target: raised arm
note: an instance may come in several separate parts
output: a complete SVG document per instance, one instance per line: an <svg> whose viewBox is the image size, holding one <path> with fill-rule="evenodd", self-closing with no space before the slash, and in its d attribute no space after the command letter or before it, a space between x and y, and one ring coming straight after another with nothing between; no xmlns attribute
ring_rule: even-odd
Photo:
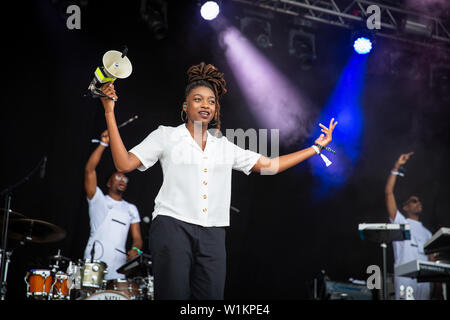
<svg viewBox="0 0 450 320"><path fill-rule="evenodd" d="M141 161L133 154L128 152L124 145L119 132L114 114L114 110L115 102L107 98L102 97L100 99L102 103L105 110L105 117L109 134L111 151L113 159L116 169L120 172L128 172L132 171L141 165ZM112 82L108 82L103 85L101 89L106 95L114 97L118 99Z"/></svg>
<svg viewBox="0 0 450 320"><path fill-rule="evenodd" d="M96 168L99 162L106 147L100 144L97 147L90 156L85 166L85 174L84 185L86 194L89 200L95 195L97 185L97 181ZM101 136L101 141L106 144L110 143L109 142L108 133L106 129Z"/></svg>
<svg viewBox="0 0 450 320"><path fill-rule="evenodd" d="M263 173L270 175L279 173L294 166L307 159L317 154L313 147L309 147L302 150L285 155L274 158L268 158L262 155L260 158L252 169L252 171ZM328 145L332 140L332 133L334 129L338 122L334 122L334 118L332 118L328 128L321 124L319 124L323 133L314 141L324 147Z"/></svg>
<svg viewBox="0 0 450 320"><path fill-rule="evenodd" d="M141 234L140 224L138 223L134 223L130 225L130 231L132 239L132 243L131 247L132 249L128 251L128 259L130 259L138 255L138 251L132 248L137 248L141 250L143 246L143 242Z"/></svg>
<svg viewBox="0 0 450 320"><path fill-rule="evenodd" d="M385 188L385 195L386 207L390 218L393 222L396 216L397 208L396 202L394 194L394 189L397 177L397 174L394 173L398 171L400 166L405 164L412 155L414 153L412 152L405 154L401 154L396 162L389 175Z"/></svg>

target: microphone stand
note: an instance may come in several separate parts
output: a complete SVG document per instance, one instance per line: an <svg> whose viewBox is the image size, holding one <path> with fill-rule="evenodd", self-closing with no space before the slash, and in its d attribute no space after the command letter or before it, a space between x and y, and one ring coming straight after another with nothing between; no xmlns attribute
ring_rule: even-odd
<svg viewBox="0 0 450 320"><path fill-rule="evenodd" d="M141 221L141 228L143 235L143 244L142 251L146 252L145 251L146 247L148 249L147 251L150 251L148 247L149 238L149 234L150 222Z"/></svg>
<svg viewBox="0 0 450 320"><path fill-rule="evenodd" d="M92 247L91 252L90 250L91 259L91 263L93 263L95 254L95 247L96 241L94 241Z"/></svg>
<svg viewBox="0 0 450 320"><path fill-rule="evenodd" d="M2 245L0 251L1 256L0 267L0 300L5 300L7 289L7 277L8 265L10 261L9 257L11 253L7 253L7 236L9 224L9 218L11 203L12 195L12 191L26 182L28 182L33 175L39 170L42 165L45 160L46 162L46 157L43 157L37 166L27 175L21 180L13 185L6 188L1 192L0 191L0 196L5 196L4 215L3 214L2 234L3 236L2 241Z"/></svg>

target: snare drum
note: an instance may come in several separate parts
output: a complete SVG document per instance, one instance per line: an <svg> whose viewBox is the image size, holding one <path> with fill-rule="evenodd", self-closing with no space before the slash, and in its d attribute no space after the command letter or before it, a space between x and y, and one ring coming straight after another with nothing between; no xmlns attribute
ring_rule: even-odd
<svg viewBox="0 0 450 320"><path fill-rule="evenodd" d="M69 275L62 272L57 272L55 275L55 281L53 286L52 295L52 300L69 300L70 298Z"/></svg>
<svg viewBox="0 0 450 320"><path fill-rule="evenodd" d="M27 298L36 299L46 299L51 296L50 292L52 287L53 281L53 277L50 270L46 269L31 269L26 275L24 279L27 286Z"/></svg>
<svg viewBox="0 0 450 320"><path fill-rule="evenodd" d="M141 286L137 283L131 280L121 279L113 279L115 280L111 280L107 281L107 284L106 289L109 290L118 291L126 295L132 300L141 300L142 298L142 291Z"/></svg>
<svg viewBox="0 0 450 320"><path fill-rule="evenodd" d="M93 260L91 263L91 260L85 260L80 270L81 270L80 274L81 278L81 287L85 289L102 289L104 285L104 277L107 272L107 264L103 262L98 260Z"/></svg>

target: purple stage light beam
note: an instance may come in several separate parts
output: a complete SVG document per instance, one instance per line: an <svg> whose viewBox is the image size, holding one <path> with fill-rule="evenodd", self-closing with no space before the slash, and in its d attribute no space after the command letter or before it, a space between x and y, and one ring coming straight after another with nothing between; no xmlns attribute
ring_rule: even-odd
<svg viewBox="0 0 450 320"><path fill-rule="evenodd" d="M294 86L274 67L272 63L257 50L254 45L241 34L239 30L232 26L227 26L220 34L220 42L225 52L226 59L249 107L261 126L271 129L279 129L280 144L288 146L308 137L310 129L309 125L311 118L309 101L299 93L299 89Z"/></svg>
<svg viewBox="0 0 450 320"><path fill-rule="evenodd" d="M429 13L435 12L435 13L440 11L437 10L441 10L450 8L450 2L447 0L406 0L405 2L405 6L410 9L413 9Z"/></svg>

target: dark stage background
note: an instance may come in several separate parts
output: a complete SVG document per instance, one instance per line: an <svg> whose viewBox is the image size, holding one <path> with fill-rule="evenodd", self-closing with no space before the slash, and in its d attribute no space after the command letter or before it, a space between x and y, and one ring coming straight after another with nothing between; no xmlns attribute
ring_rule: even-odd
<svg viewBox="0 0 450 320"><path fill-rule="evenodd" d="M137 114L139 119L120 130L125 144L129 150L160 124L176 126L181 123L180 113L188 67L201 61L214 64L225 74L229 91L222 103L222 128L260 128L255 116L251 112L218 44L216 33L200 16L194 1L170 1L168 10L169 36L161 41L154 40L138 15L139 1L89 1L87 7L82 7L81 30L67 30L65 16L50 1L15 1L2 13L15 19L2 19L2 67L4 82L1 98L0 120L1 140L0 190L12 185L31 171L45 154L48 158L47 171L44 180L37 175L13 192L12 209L34 219L47 221L67 230L67 237L58 243L21 245L9 239L9 249L14 248L8 278L8 299L25 300L26 287L23 279L28 269L46 265L48 257L61 250L61 254L74 260L81 259L89 233L89 220L83 184L84 165L95 146L90 141L106 128L100 101L83 96L104 52L127 45L134 70L130 78L115 82L119 100L115 107L118 124ZM375 52L369 59L369 68L362 100L364 124L360 156L344 186L333 190L317 203L312 201L313 176L309 161L275 176L245 175L239 172L233 172L232 205L240 209L240 213L231 212L231 225L227 230L228 269L225 295L227 299L308 299L309 283L321 270L325 270L331 279L345 281L349 278L366 280L366 267L373 264L381 265L381 250L378 245L360 240L357 224L365 222L388 222L384 202L384 187L389 171L400 154L411 151L416 152L407 165L407 176L398 181L396 191L398 201L412 193L420 195L424 205L423 223L433 234L442 226L450 226L449 139L449 101L428 86L427 80L413 80L406 76L375 72L380 62ZM285 45L266 55L312 102L312 113L318 115L326 102L352 52L348 43L349 31L320 25L316 40L318 59L314 69L304 71L297 67L295 61L286 58ZM161 167L157 164L143 173L136 171L129 174L131 180L125 198L137 206L142 217L152 215L155 197L162 183ZM107 149L98 167L99 186L106 192L106 180L113 171L112 154ZM280 149L282 155L308 146L304 140ZM230 3L223 12L232 21L238 7ZM377 50L389 49L392 43L379 39ZM388 265L392 273L392 250L389 246ZM333 140L332 145L344 145L346 141ZM143 235L147 235L148 225L142 224Z"/></svg>

